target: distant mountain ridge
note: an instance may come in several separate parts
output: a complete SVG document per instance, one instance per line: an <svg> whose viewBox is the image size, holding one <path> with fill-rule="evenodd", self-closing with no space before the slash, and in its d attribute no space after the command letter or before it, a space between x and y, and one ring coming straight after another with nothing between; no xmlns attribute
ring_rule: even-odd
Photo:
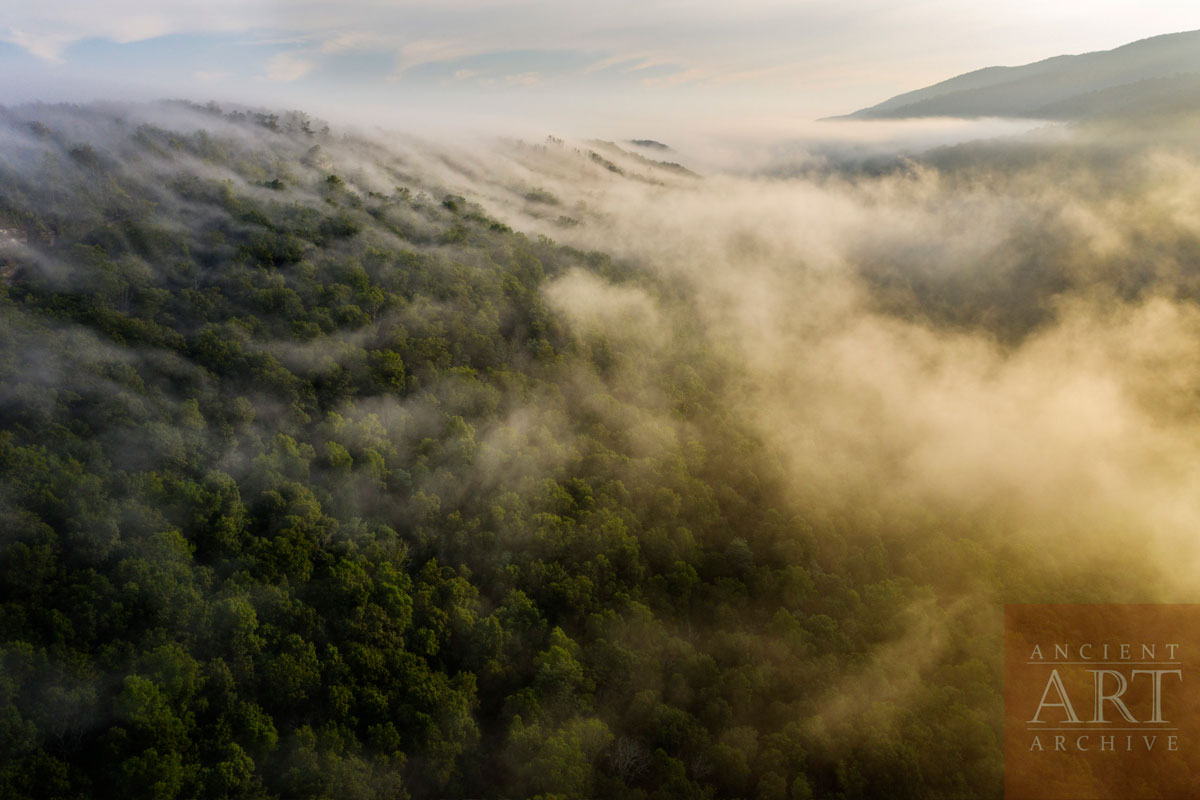
<svg viewBox="0 0 1200 800"><path fill-rule="evenodd" d="M1110 50L1074 55L1062 55L1017 67L992 66L964 74L924 88L898 95L878 104L835 119L894 119L932 117L1008 117L1074 120L1131 113L1166 113L1200 109L1200 30L1154 36Z"/></svg>

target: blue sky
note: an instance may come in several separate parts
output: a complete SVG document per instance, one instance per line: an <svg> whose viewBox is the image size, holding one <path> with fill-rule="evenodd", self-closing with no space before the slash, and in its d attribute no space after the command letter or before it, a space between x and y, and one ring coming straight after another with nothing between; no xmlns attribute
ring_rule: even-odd
<svg viewBox="0 0 1200 800"><path fill-rule="evenodd" d="M436 0L342 0L336 3L311 0L104 0L0 0L0 100L184 97L300 107L328 114L378 115L384 123L434 119L526 121L578 128L567 133L599 132L637 119L709 127L732 123L781 125L847 111L982 65L1022 63L1061 53L1103 49L1154 34L1200 28L1200 6L1177 0L1155 2L912 0L743 0L735 3L688 0Z"/></svg>

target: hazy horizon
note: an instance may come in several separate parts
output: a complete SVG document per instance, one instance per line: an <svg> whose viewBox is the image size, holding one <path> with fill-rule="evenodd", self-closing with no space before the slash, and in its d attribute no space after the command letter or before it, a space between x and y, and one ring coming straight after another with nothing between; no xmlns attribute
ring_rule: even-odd
<svg viewBox="0 0 1200 800"><path fill-rule="evenodd" d="M304 109L338 121L435 132L448 129L513 134L552 130L561 135L611 138L703 135L788 138L820 117L842 114L962 73L993 65L1018 65L1062 54L1103 50L1151 36L1200 28L1200 11L1184 2L1078 4L1062 2L1007 4L931 2L915 6L890 0L853 3L756 1L735 6L669 2L609 4L595 10L543 2L340 2L334 11L316 2L175 2L165 5L128 0L98 6L73 0L46 4L9 3L0 30L0 68L10 77L0 88L0 102L185 99Z"/></svg>

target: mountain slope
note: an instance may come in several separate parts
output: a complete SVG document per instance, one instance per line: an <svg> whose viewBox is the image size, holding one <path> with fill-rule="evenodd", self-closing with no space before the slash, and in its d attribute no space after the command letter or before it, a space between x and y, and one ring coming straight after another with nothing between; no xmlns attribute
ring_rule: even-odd
<svg viewBox="0 0 1200 800"><path fill-rule="evenodd" d="M961 742L995 740L1000 684L985 672L958 679L981 710L965 722L949 712L952 686L921 686L921 732L939 743L902 760L801 728L851 670L906 629L908 610L927 596L894 565L820 520L810 524L731 389L736 367L697 326L699 301L643 263L516 232L506 221L577 233L598 222L597 191L660 198L674 180L693 193L697 179L606 143L510 143L464 152L388 134L385 142L329 131L306 116L161 103L150 107L0 107L0 798L242 798L596 797L601 798L747 797L758 785L804 797L835 795L844 763L870 797L895 788L904 763L919 763L903 790L920 797L986 796L999 782L1000 754L963 752ZM978 640L974 622L955 623L954 642Z"/></svg>
<svg viewBox="0 0 1200 800"><path fill-rule="evenodd" d="M1194 107L1195 88L1200 82L1200 30L1152 37L1109 50L1076 55L1062 55L1018 67L990 67L967 73L916 91L905 93L843 117L847 119L889 119L945 116L964 117L1019 117L1057 119L1080 119L1131 112L1153 98L1151 105L1158 110L1177 111Z"/></svg>

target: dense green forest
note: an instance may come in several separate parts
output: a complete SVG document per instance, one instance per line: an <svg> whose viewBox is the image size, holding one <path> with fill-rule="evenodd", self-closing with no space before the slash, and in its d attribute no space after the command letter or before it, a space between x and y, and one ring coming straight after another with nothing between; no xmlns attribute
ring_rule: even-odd
<svg viewBox="0 0 1200 800"><path fill-rule="evenodd" d="M787 462L738 399L747 388L743 362L697 311L692 282L648 268L614 241L611 252L564 245L500 216L437 173L450 161L331 130L303 115L167 104L137 108L33 106L0 110L0 793L4 798L530 798L989 798L1002 791L999 601L1101 596L1105 581L1066 579L1075 566L1050 558L1026 566L1018 543L998 545L937 511L892 520L819 507L794 489ZM600 143L575 149L553 142L509 147L614 182L645 186L704 178ZM587 209L525 175L509 187L527 216L567 232L588 226ZM563 296L587 285L654 301L652 327L636 304L591 310L616 324L582 324L565 314ZM491 181L486 157L456 169Z"/></svg>

